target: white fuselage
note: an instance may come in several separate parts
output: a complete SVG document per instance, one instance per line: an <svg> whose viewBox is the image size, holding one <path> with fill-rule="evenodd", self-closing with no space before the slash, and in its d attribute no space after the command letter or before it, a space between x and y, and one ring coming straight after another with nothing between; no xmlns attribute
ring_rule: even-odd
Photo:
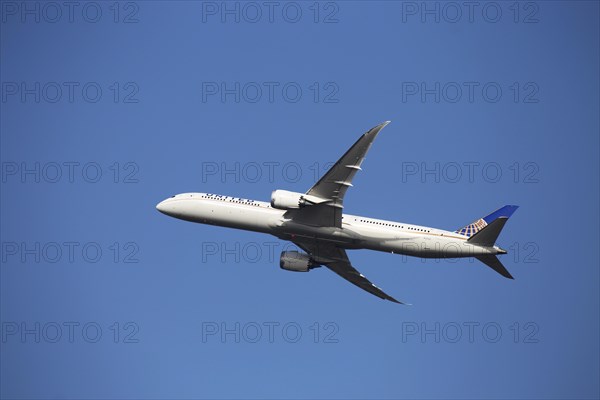
<svg viewBox="0 0 600 400"><path fill-rule="evenodd" d="M296 223L285 217L287 211L273 208L270 203L260 201L203 193L183 193L165 200L157 205L157 209L167 215L188 221L271 234L285 240L304 239L315 239L319 241L333 243L338 247L346 249L366 249L427 258L449 258L496 254L503 254L506 252L496 246L486 247L471 244L467 241L468 237L457 233L428 227L345 214L342 219L342 227L319 227Z"/></svg>

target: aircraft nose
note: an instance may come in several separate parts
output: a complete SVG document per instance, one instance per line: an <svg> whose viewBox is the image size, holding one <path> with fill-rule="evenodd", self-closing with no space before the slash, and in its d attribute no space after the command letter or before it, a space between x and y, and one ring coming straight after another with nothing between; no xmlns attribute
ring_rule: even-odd
<svg viewBox="0 0 600 400"><path fill-rule="evenodd" d="M160 212L168 215L166 202L168 201L166 200L160 202L156 205L156 209Z"/></svg>

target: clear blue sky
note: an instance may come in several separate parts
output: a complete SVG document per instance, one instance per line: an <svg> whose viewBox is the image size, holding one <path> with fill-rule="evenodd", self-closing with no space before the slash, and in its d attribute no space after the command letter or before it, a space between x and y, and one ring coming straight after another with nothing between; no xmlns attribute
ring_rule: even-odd
<svg viewBox="0 0 600 400"><path fill-rule="evenodd" d="M599 398L599 8L597 2L481 3L472 10L458 4L409 2L281 2L270 8L260 3L178 2L82 3L74 7L2 1L1 5L1 286L0 396L12 398ZM177 221L156 212L154 204L173 194L190 191L219 193L267 201L273 189L305 191L329 162L335 161L364 131L385 120L393 121L379 136L346 198L346 212L449 229L459 228L505 204L521 205L502 233L499 244L511 252L501 259L516 279L508 281L478 262L429 261L367 251L349 252L355 266L394 297L415 304L409 307L378 300L322 268L300 275L278 269L278 256L285 244L269 236Z"/></svg>

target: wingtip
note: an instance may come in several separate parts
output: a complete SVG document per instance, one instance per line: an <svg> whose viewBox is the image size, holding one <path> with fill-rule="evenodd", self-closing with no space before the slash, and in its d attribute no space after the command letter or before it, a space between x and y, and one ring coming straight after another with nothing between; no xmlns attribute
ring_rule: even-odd
<svg viewBox="0 0 600 400"><path fill-rule="evenodd" d="M389 123L391 121L386 121L384 122L379 124L373 127L363 134L359 140L363 139L366 137L371 137L371 140L375 140L373 139L378 135L380 131L386 127Z"/></svg>
<svg viewBox="0 0 600 400"><path fill-rule="evenodd" d="M366 135L370 133L375 135L377 134L391 122L392 121L384 121L384 122L379 124L371 129L367 132L364 134Z"/></svg>
<svg viewBox="0 0 600 400"><path fill-rule="evenodd" d="M389 297L385 299L387 300L398 304L412 306L412 304L411 303L407 303L399 301L394 298L390 296L387 296Z"/></svg>

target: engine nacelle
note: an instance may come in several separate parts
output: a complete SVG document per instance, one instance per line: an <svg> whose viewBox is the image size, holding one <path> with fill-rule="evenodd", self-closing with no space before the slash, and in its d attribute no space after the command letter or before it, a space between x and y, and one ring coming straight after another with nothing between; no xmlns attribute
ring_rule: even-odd
<svg viewBox="0 0 600 400"><path fill-rule="evenodd" d="M272 192L271 199L271 207L284 210L297 209L305 205L305 202L303 196L305 196L301 193L292 192L284 190L276 190Z"/></svg>
<svg viewBox="0 0 600 400"><path fill-rule="evenodd" d="M283 190L274 190L271 195L271 207L284 210L297 209L307 206L329 202L329 200L312 195L305 194Z"/></svg>
<svg viewBox="0 0 600 400"><path fill-rule="evenodd" d="M318 266L313 262L307 254L296 251L285 251L281 253L280 260L280 268L285 270L297 272L308 272L309 270Z"/></svg>

